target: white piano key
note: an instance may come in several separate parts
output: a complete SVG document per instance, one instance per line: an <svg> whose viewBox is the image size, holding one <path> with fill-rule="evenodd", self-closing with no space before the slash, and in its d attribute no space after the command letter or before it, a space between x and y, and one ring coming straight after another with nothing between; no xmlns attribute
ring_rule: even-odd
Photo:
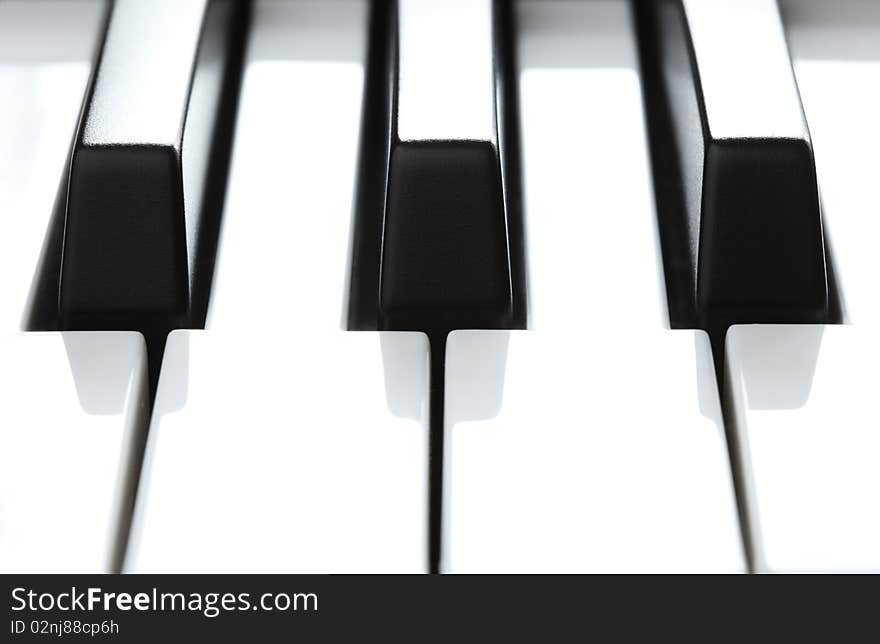
<svg viewBox="0 0 880 644"><path fill-rule="evenodd" d="M792 73L777 0L682 0L691 38L694 59L698 68L707 121L712 137L719 139L752 138L809 139L796 83Z"/></svg>
<svg viewBox="0 0 880 644"><path fill-rule="evenodd" d="M431 140L472 140L495 141L492 0L447 0L441 3L430 0L398 0L399 46L397 135L404 141Z"/></svg>
<svg viewBox="0 0 880 644"><path fill-rule="evenodd" d="M168 339L141 485L133 540L128 553L128 568L136 571L423 572L427 565L427 431L425 424L428 358L427 338L417 333L350 333L341 328L363 75L367 3L314 1L292 3L258 2L249 44L209 323L206 331L174 331Z"/></svg>
<svg viewBox="0 0 880 644"><path fill-rule="evenodd" d="M874 330L845 326L792 325L732 326L727 335L727 376L735 429L745 465L759 570L781 572L880 571L880 469L876 466L880 453L880 411L875 403L880 381L875 367L880 356L880 343Z"/></svg>
<svg viewBox="0 0 880 644"><path fill-rule="evenodd" d="M422 414L427 394L427 338L417 333L353 333L335 329L307 332L262 329L248 336L216 331L175 331L169 336L139 493L134 541L127 568L139 572L423 572L427 564L427 432Z"/></svg>
<svg viewBox="0 0 880 644"><path fill-rule="evenodd" d="M351 211L353 198L366 39L366 3L359 1L323 2L316 0L295 3L259 2L255 8L244 75L220 241L209 310L209 329L238 329L250 335L255 315L266 321L294 320L301 331L341 327Z"/></svg>
<svg viewBox="0 0 880 644"><path fill-rule="evenodd" d="M474 357L487 342L481 335L502 333L487 331L453 332L447 350L447 380L447 393L447 519L444 569L453 572L679 572L740 571L744 569L735 504L708 339L704 332L659 330L623 335L574 329L510 333L502 391L486 391L488 379L471 378ZM500 403L496 409L476 410L464 392Z"/></svg>
<svg viewBox="0 0 880 644"><path fill-rule="evenodd" d="M558 2L520 2L517 7L524 192L528 250L530 328L581 320L622 328L627 326L658 327L668 325L663 273L656 230L657 226L639 80L638 63L628 4L615 0L586 3Z"/></svg>
<svg viewBox="0 0 880 644"><path fill-rule="evenodd" d="M880 256L876 251L876 239L880 238L880 218L874 215L880 202L877 178L880 174L880 125L877 118L880 105L880 4L855 0L830 3L818 0L794 0L781 3L794 67L813 141L825 228L834 261L846 320L858 324L880 324L880 298L876 297L876 277L880 272Z"/></svg>
<svg viewBox="0 0 880 644"><path fill-rule="evenodd" d="M133 450L142 439L147 420L146 356L143 338L135 332L55 332L49 333L8 334L0 337L0 476L0 570L4 572L110 572L121 512L130 500L126 496L131 477Z"/></svg>
<svg viewBox="0 0 880 644"><path fill-rule="evenodd" d="M0 123L0 276L0 332L11 332L23 328L29 304L29 295L79 114L80 107L90 71L105 8L102 0L15 0L0 3Z"/></svg>
<svg viewBox="0 0 880 644"><path fill-rule="evenodd" d="M627 2L608 1L591 3L527 2L518 5L521 92L531 301L529 332L458 331L450 335L447 351L446 429L447 433L444 569L451 572L740 571L745 567L708 337L701 331L669 331L666 316L634 39Z"/></svg>

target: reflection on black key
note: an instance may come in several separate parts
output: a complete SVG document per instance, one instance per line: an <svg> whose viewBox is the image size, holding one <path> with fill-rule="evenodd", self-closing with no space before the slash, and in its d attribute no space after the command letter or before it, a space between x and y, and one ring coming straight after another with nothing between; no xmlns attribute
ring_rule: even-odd
<svg viewBox="0 0 880 644"><path fill-rule="evenodd" d="M65 225L59 304L62 328L145 330L203 325L214 258L244 41L248 3L231 0L153 0L117 0L113 6L105 39L72 154Z"/></svg>
<svg viewBox="0 0 880 644"><path fill-rule="evenodd" d="M707 2L703 0L649 0L638 5L643 72L668 293L673 327L720 328L736 322L816 322L828 319L828 285L825 250L812 148L775 0L746 0L735 2Z"/></svg>

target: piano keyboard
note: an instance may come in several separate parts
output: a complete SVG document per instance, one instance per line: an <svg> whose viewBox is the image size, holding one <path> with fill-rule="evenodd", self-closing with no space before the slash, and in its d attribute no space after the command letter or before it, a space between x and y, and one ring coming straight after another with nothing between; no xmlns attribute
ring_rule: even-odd
<svg viewBox="0 0 880 644"><path fill-rule="evenodd" d="M0 572L793 572L880 570L880 414L873 400L880 387L880 301L873 292L879 218L880 5L869 0L395 0L4 0L0 5Z"/></svg>

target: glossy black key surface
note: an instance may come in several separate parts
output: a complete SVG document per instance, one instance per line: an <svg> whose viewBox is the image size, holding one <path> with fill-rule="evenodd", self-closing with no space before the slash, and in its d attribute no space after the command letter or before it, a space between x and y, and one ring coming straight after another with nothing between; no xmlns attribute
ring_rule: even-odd
<svg viewBox="0 0 880 644"><path fill-rule="evenodd" d="M150 330L202 325L206 311L222 204L249 5L232 0L162 0L154 2L119 0L114 3L72 154L67 197L59 299L61 328Z"/></svg>
<svg viewBox="0 0 880 644"><path fill-rule="evenodd" d="M739 322L820 322L829 320L829 294L825 247L812 148L796 85L775 0L746 0L742 2L707 2L703 0L653 0L637 3L642 68L671 321L674 327L718 328Z"/></svg>

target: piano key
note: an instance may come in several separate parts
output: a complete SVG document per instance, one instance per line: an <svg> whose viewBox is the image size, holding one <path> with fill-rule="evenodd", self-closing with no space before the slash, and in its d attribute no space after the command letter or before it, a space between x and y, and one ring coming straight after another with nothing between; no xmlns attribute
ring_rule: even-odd
<svg viewBox="0 0 880 644"><path fill-rule="evenodd" d="M137 572L290 572L298 573L421 572L426 569L427 433L420 417L395 417L386 400L386 379L406 383L415 399L403 397L402 408L419 412L427 395L428 340L420 333L352 333L330 328L320 331L263 331L247 335L218 331L174 331L168 338L138 499L136 525L127 569ZM401 372L383 364L383 351L400 358ZM399 388L392 385L387 391L390 398Z"/></svg>
<svg viewBox="0 0 880 644"><path fill-rule="evenodd" d="M5 573L112 572L118 564L119 531L132 500L131 474L138 445L143 443L147 420L146 352L142 335L129 332L50 332L0 335L0 482L0 569Z"/></svg>
<svg viewBox="0 0 880 644"><path fill-rule="evenodd" d="M449 338L447 350L447 513L444 569L450 572L733 572L745 569L708 335L701 331L656 329L619 334L604 329L585 333L573 328L552 327L528 332L456 331ZM491 394L475 361L487 364L485 334L510 334L501 394ZM495 410L474 409L472 398L499 401Z"/></svg>
<svg viewBox="0 0 880 644"><path fill-rule="evenodd" d="M359 130L358 118L363 88L366 8L362 0L342 0L328 4L324 11L319 0L292 3L262 2L256 7L242 87L236 138L207 323L211 330L231 330L248 335L253 331L253 311L260 311L260 318L277 322L293 320L302 332L340 327L339 305L343 302L348 235ZM292 278L296 278L296 297L278 297L279 293L292 293ZM301 234L304 217L309 220L309 235ZM258 225L258 214L265 218L266 226Z"/></svg>
<svg viewBox="0 0 880 644"><path fill-rule="evenodd" d="M100 0L78 0L71 2L23 0L0 3L0 94L4 97L0 105L0 210L3 214L0 239L0 334L26 328L33 300L32 285L40 263L41 252L53 212L53 201L59 188L98 40L105 4Z"/></svg>
<svg viewBox="0 0 880 644"><path fill-rule="evenodd" d="M156 1L119 0L113 5L106 36L72 155L59 303L62 322L67 328L166 328L201 323L209 282L229 144L230 116L234 111L240 53L243 42L247 3L224 0Z"/></svg>
<svg viewBox="0 0 880 644"><path fill-rule="evenodd" d="M522 155L527 161L523 175L528 232L529 280L540 287L530 289L529 329L576 320L612 327L660 328L668 324L652 190L637 65L628 9L620 0L604 0L579 7L563 1L518 3L517 15L518 78L522 128ZM611 270L613 277L587 280L588 276L608 275ZM584 240L598 240L589 244L589 252L584 252ZM601 314L597 313L597 303L602 303ZM597 94L606 98L596 102Z"/></svg>
<svg viewBox="0 0 880 644"><path fill-rule="evenodd" d="M531 301L529 331L455 331L449 337L446 356L446 513L443 569L449 572L740 571L745 567L711 352L705 332L668 329L645 136L636 52L628 3L608 1L595 3L521 2L517 7L520 88ZM607 274L612 266L621 266L610 279L584 279ZM600 240L583 253L584 239Z"/></svg>
<svg viewBox="0 0 880 644"><path fill-rule="evenodd" d="M427 566L427 433L422 409L427 407L428 340L420 333L349 333L341 328L363 80L367 6L363 1L260 2L256 5L243 82L238 124L209 319L206 331L175 331L168 337L126 568L135 571L289 571L293 572L424 571ZM284 321L283 328L253 327L254 310L265 320Z"/></svg>
<svg viewBox="0 0 880 644"><path fill-rule="evenodd" d="M866 209L880 202L876 179L880 174L880 160L874 152L880 145L880 128L876 116L880 107L880 45L876 36L880 31L880 6L867 2L847 2L834 5L816 0L801 0L781 4L796 76L813 139L826 234L833 252L834 266L847 322L858 324L874 324L880 321L880 300L873 294L880 263L874 241L880 237L880 220L866 214Z"/></svg>
<svg viewBox="0 0 880 644"><path fill-rule="evenodd" d="M727 337L727 362L730 403L742 459L748 473L749 505L759 572L880 571L880 473L875 465L880 454L880 416L874 400L880 383L875 366L880 356L880 343L872 329L846 326L797 325L752 325L731 327Z"/></svg>
<svg viewBox="0 0 880 644"><path fill-rule="evenodd" d="M358 209L351 277L352 302L358 309L348 313L357 328L416 329L470 326L506 328L523 324L525 287L521 251L521 226L515 200L518 178L507 156L516 154L514 141L502 135L511 116L502 91L496 108L496 80L504 76L509 54L505 25L507 7L489 0L436 3L425 0L399 0L386 11L378 10L376 20L384 22L389 51L376 46L373 57L387 66L385 74L369 77L384 89L367 88L370 95L393 93L394 98L386 107L394 112L372 126L385 135L370 137L374 160L361 165L366 171L360 180L387 183L386 193L380 200L374 195ZM446 56L437 56L437 46L454 38L456 45ZM372 171L379 163L388 169L382 173Z"/></svg>
<svg viewBox="0 0 880 644"><path fill-rule="evenodd" d="M822 322L828 318L826 262L812 150L775 0L714 1L700 0L665 0L639 3L639 21L648 114L651 118L651 137L673 326L723 327L735 322Z"/></svg>

